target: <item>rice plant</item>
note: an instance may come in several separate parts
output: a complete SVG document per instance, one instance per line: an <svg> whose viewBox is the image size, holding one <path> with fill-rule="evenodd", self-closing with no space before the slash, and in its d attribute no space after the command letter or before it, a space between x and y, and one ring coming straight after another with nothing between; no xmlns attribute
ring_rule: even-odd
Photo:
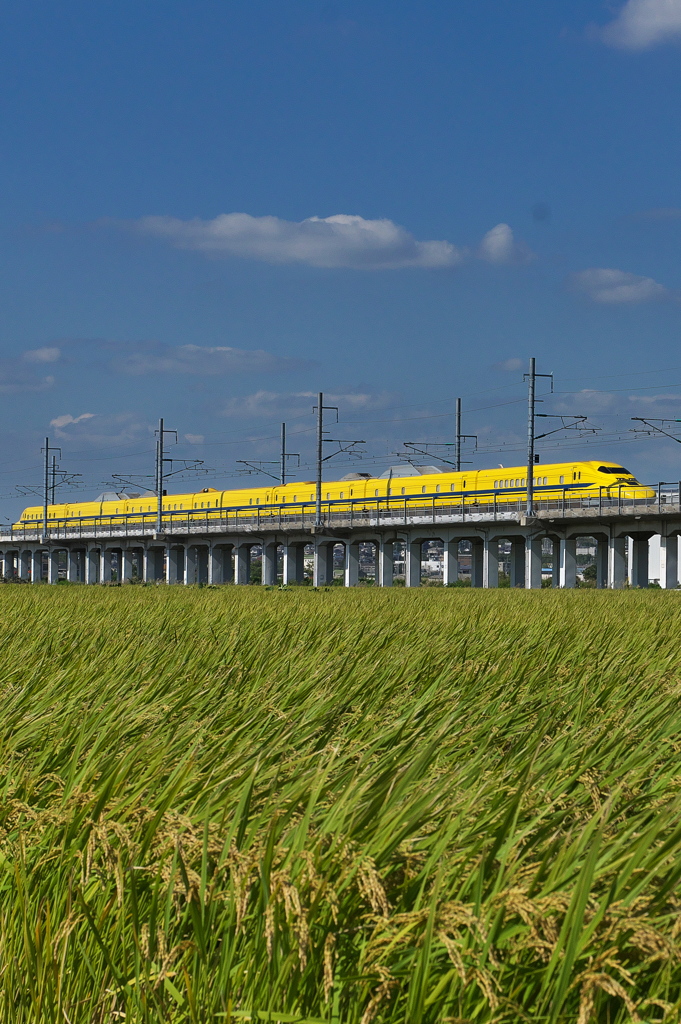
<svg viewBox="0 0 681 1024"><path fill-rule="evenodd" d="M681 605L675 592L480 592L456 589L339 591L334 589L5 587L1 589L0 1020L3 1024L170 1024L254 1021L353 1024L678 1021L681 1016Z"/></svg>

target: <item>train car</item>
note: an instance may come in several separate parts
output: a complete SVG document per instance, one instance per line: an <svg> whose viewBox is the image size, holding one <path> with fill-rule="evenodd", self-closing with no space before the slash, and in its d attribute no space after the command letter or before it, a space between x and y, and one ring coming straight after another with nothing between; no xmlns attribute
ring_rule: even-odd
<svg viewBox="0 0 681 1024"><path fill-rule="evenodd" d="M375 478L363 473L353 473L340 480L323 482L322 499L325 510L339 512L397 505L420 496L436 508L456 503L464 506L518 504L526 493L526 466L452 472L446 467L426 466L406 468L400 465ZM285 484L220 491L212 488L163 496L163 518L165 523L204 520L210 523L225 518L252 517L255 513L262 518L312 511L316 497L315 482L304 481ZM536 465L533 486L535 500L577 499L584 500L620 499L624 501L654 499L657 491L643 485L626 469L615 462L595 461ZM90 528L96 525L103 528L126 524L144 525L156 521L157 497L151 494L131 494L108 492L99 496L98 500L49 505L47 525ZM43 513L41 505L26 508L13 529L42 529Z"/></svg>

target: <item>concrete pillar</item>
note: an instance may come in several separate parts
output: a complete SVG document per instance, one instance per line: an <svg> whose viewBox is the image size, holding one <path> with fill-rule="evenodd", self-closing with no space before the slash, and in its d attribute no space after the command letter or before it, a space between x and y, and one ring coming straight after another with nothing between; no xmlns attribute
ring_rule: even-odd
<svg viewBox="0 0 681 1024"><path fill-rule="evenodd" d="M665 589L675 589L678 585L679 580L678 563L678 535L660 537L660 586Z"/></svg>
<svg viewBox="0 0 681 1024"><path fill-rule="evenodd" d="M157 546L153 546L144 549L142 556L142 574L144 582L160 582L164 580L165 558L165 550Z"/></svg>
<svg viewBox="0 0 681 1024"><path fill-rule="evenodd" d="M85 554L85 584L96 584L99 580L100 555L98 550L94 548L88 548Z"/></svg>
<svg viewBox="0 0 681 1024"><path fill-rule="evenodd" d="M230 544L222 546L222 582L225 584L233 584L235 581L235 546Z"/></svg>
<svg viewBox="0 0 681 1024"><path fill-rule="evenodd" d="M70 582L79 582L79 552L73 549L69 549L67 552L67 580Z"/></svg>
<svg viewBox="0 0 681 1024"><path fill-rule="evenodd" d="M559 587L565 589L571 589L576 587L576 538L571 537L569 538L561 538L560 543L559 568Z"/></svg>
<svg viewBox="0 0 681 1024"><path fill-rule="evenodd" d="M21 551L19 557L19 575L22 580L29 580L31 573L31 551Z"/></svg>
<svg viewBox="0 0 681 1024"><path fill-rule="evenodd" d="M497 588L499 583L499 542L498 538L494 538L486 537L484 542L483 555L483 586L486 588Z"/></svg>
<svg viewBox="0 0 681 1024"><path fill-rule="evenodd" d="M484 583L484 545L482 539L476 539L471 540L471 586L475 588L481 588Z"/></svg>
<svg viewBox="0 0 681 1024"><path fill-rule="evenodd" d="M250 543L242 543L235 546L235 582L240 585L247 585L250 581L250 553L251 547Z"/></svg>
<svg viewBox="0 0 681 1024"><path fill-rule="evenodd" d="M525 586L525 563L526 559L525 550L525 542L524 538L511 538L510 566L510 586L513 588Z"/></svg>
<svg viewBox="0 0 681 1024"><path fill-rule="evenodd" d="M184 576L183 581L185 585L194 585L197 581L197 550L195 545L188 543L185 547L185 555Z"/></svg>
<svg viewBox="0 0 681 1024"><path fill-rule="evenodd" d="M551 582L552 588L560 588L560 540L556 537L551 537L552 551L552 577Z"/></svg>
<svg viewBox="0 0 681 1024"><path fill-rule="evenodd" d="M611 537L609 541L608 578L608 586L612 589L620 589L624 587L626 578L626 557L627 537Z"/></svg>
<svg viewBox="0 0 681 1024"><path fill-rule="evenodd" d="M608 586L609 558L609 548L608 537L605 535L598 535L596 539L597 540L596 563L596 585L598 589L606 589Z"/></svg>
<svg viewBox="0 0 681 1024"><path fill-rule="evenodd" d="M112 549L102 548L100 552L100 562L99 581L102 583L106 583L111 582L112 574Z"/></svg>
<svg viewBox="0 0 681 1024"><path fill-rule="evenodd" d="M304 579L304 545L298 543L293 544L285 544L283 552L283 584L288 585L292 583L302 583Z"/></svg>
<svg viewBox="0 0 681 1024"><path fill-rule="evenodd" d="M444 540L443 565L443 585L446 586L458 582L459 574L459 538Z"/></svg>
<svg viewBox="0 0 681 1024"><path fill-rule="evenodd" d="M394 541L381 538L378 543L377 551L376 580L376 584L381 587L390 587L393 585L394 563Z"/></svg>
<svg viewBox="0 0 681 1024"><path fill-rule="evenodd" d="M196 548L196 583L204 585L209 582L209 561L210 549L205 545L198 545Z"/></svg>
<svg viewBox="0 0 681 1024"><path fill-rule="evenodd" d="M631 587L647 588L649 583L648 568L648 555L649 551L648 538L642 539L634 536L633 541L632 559L630 571Z"/></svg>
<svg viewBox="0 0 681 1024"><path fill-rule="evenodd" d="M276 585L277 579L277 544L273 540L262 544L262 568L261 581L262 585L271 586Z"/></svg>
<svg viewBox="0 0 681 1024"><path fill-rule="evenodd" d="M233 553L233 549L232 545L216 545L209 548L207 554L207 581L209 585L217 585L230 583L234 583Z"/></svg>
<svg viewBox="0 0 681 1024"><path fill-rule="evenodd" d="M421 568L422 546L421 540L415 540L408 538L405 543L405 587L417 587L421 585Z"/></svg>
<svg viewBox="0 0 681 1024"><path fill-rule="evenodd" d="M132 553L131 549L122 549L119 555L119 582L124 583L130 583L132 579Z"/></svg>
<svg viewBox="0 0 681 1024"><path fill-rule="evenodd" d="M5 578L9 579L13 579L15 574L14 565L14 552L6 552L0 556L2 571L1 575Z"/></svg>
<svg viewBox="0 0 681 1024"><path fill-rule="evenodd" d="M31 583L37 583L42 581L42 549L31 551Z"/></svg>
<svg viewBox="0 0 681 1024"><path fill-rule="evenodd" d="M324 541L317 540L315 543L313 579L313 586L318 587L330 585L333 581L333 556L334 544Z"/></svg>
<svg viewBox="0 0 681 1024"><path fill-rule="evenodd" d="M353 587L358 585L359 579L359 543L348 540L345 545L344 582L345 587Z"/></svg>
<svg viewBox="0 0 681 1024"><path fill-rule="evenodd" d="M166 549L166 581L170 584L174 584L181 583L183 579L184 559L184 549L176 546L169 545Z"/></svg>
<svg viewBox="0 0 681 1024"><path fill-rule="evenodd" d="M56 584L58 581L59 553L58 549L51 549L48 554L48 583L52 584Z"/></svg>
<svg viewBox="0 0 681 1024"><path fill-rule="evenodd" d="M526 539L526 561L525 584L526 588L531 589L537 589L541 588L542 582L542 537L528 535Z"/></svg>
<svg viewBox="0 0 681 1024"><path fill-rule="evenodd" d="M217 585L223 583L222 575L223 549L211 545L208 550L207 579L209 585Z"/></svg>

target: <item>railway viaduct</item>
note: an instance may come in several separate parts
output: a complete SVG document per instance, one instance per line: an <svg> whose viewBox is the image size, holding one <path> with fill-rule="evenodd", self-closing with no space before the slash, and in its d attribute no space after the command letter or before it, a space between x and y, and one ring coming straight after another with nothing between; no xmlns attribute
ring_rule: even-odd
<svg viewBox="0 0 681 1024"><path fill-rule="evenodd" d="M659 569L654 574L663 588L675 588L679 581L678 551L681 522L679 495L663 495L658 488L657 499L623 503L621 499L541 500L529 518L520 507L490 503L476 506L424 504L420 496L367 508L365 501L336 510L331 506L324 508L322 525L316 524L313 506L270 510L214 509L202 519L169 517L159 534L153 515L147 523L123 517L113 525L55 524L45 536L41 529L25 527L0 533L0 568L4 577L56 584L65 561L67 580L91 584L110 582L115 555L117 580L185 584L249 584L251 555L255 545L262 551L262 584L276 584L278 555L283 548L283 584L303 581L305 546L314 546L314 586L325 586L333 579L333 548L340 543L344 550L344 585L353 586L359 582L359 545L367 541L375 546L375 582L382 587L393 584L395 544L404 544L405 586L420 586L423 544L438 539L444 546L443 584L458 580L461 541L469 542L472 587L497 587L499 579L499 545L509 542L511 587L539 588L542 583L542 548L547 538L553 549L552 586L567 588L576 586L576 542L579 537L591 536L597 543L597 587L617 589L626 585L648 587L650 538L659 538Z"/></svg>

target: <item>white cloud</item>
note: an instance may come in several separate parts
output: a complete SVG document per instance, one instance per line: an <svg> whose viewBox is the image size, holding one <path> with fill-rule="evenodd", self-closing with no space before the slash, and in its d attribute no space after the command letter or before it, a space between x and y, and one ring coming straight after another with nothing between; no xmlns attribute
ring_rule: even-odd
<svg viewBox="0 0 681 1024"><path fill-rule="evenodd" d="M61 350L55 347L47 347L38 349L25 351L18 357L0 359L0 394L12 394L26 392L39 392L51 388L55 382L55 377L51 375L43 376L38 375L44 370L45 364L53 363L59 360L61 356Z"/></svg>
<svg viewBox="0 0 681 1024"><path fill-rule="evenodd" d="M57 347L43 347L35 350L29 350L23 353L23 359L29 362L38 363L52 363L58 361L61 356L61 350Z"/></svg>
<svg viewBox="0 0 681 1024"><path fill-rule="evenodd" d="M600 268L591 268L571 275L570 280L573 287L587 295L593 301L606 304L632 304L661 299L669 296L668 290L651 278L637 275L616 269Z"/></svg>
<svg viewBox="0 0 681 1024"><path fill-rule="evenodd" d="M124 413L100 414L85 413L74 417L69 414L65 414L52 420L50 425L54 428L56 436L61 442L76 442L80 445L109 446L153 438L154 426L142 421L132 413Z"/></svg>
<svg viewBox="0 0 681 1024"><path fill-rule="evenodd" d="M220 214L212 220L193 219L183 220L168 216L146 216L135 222L133 226L142 233L165 240L179 248L195 250L214 255L231 255L280 264L300 263L322 268L397 269L409 267L438 268L455 266L463 261L463 253L447 241L418 241L404 228L387 219L367 220L360 216L340 214L325 218L311 217L299 222L287 221L274 216L254 217L245 213Z"/></svg>
<svg viewBox="0 0 681 1024"><path fill-rule="evenodd" d="M71 424L77 424L81 422L92 418L96 414L84 413L76 417L74 417L69 414L65 414L55 418L50 421L50 426L60 429Z"/></svg>
<svg viewBox="0 0 681 1024"><path fill-rule="evenodd" d="M224 346L206 347L190 344L179 346L169 346L154 341L137 346L117 345L113 344L108 346L113 352L119 347L120 355L114 358L114 368L132 375L151 373L191 374L196 375L213 375L258 372L279 372L302 369L309 364L304 361L274 355L263 350L245 350Z"/></svg>
<svg viewBox="0 0 681 1024"><path fill-rule="evenodd" d="M681 0L627 0L614 20L596 32L607 45L623 49L636 50L644 50L659 44L676 40L681 42Z"/></svg>
<svg viewBox="0 0 681 1024"><path fill-rule="evenodd" d="M311 414L318 397L317 392L307 391L282 393L260 390L253 394L230 399L221 414L228 417L251 418L281 417L281 415L296 416ZM354 393L338 394L324 393L324 405L336 406L344 412L354 412L385 407L391 400L388 394L373 395L364 393Z"/></svg>
<svg viewBox="0 0 681 1024"><path fill-rule="evenodd" d="M675 394L662 394L658 395L641 396L637 395L630 395L628 400L632 403L650 406L668 403L675 404L681 401L681 395Z"/></svg>
<svg viewBox="0 0 681 1024"><path fill-rule="evenodd" d="M516 241L511 227L505 223L500 223L486 233L483 238L478 249L479 258L495 264L514 264L527 263L533 259L534 255L524 243Z"/></svg>
<svg viewBox="0 0 681 1024"><path fill-rule="evenodd" d="M584 389L557 399L555 406L556 412L571 414L588 414L592 415L611 410L617 401L616 396L611 393L594 389Z"/></svg>
<svg viewBox="0 0 681 1024"><path fill-rule="evenodd" d="M0 361L0 394L13 394L25 392L40 392L50 388L56 383L53 375L41 376L36 376L34 370L26 366L23 360L9 359Z"/></svg>
<svg viewBox="0 0 681 1024"><path fill-rule="evenodd" d="M493 365L492 369L504 372L511 372L519 370L523 364L521 359L517 358L510 358Z"/></svg>

